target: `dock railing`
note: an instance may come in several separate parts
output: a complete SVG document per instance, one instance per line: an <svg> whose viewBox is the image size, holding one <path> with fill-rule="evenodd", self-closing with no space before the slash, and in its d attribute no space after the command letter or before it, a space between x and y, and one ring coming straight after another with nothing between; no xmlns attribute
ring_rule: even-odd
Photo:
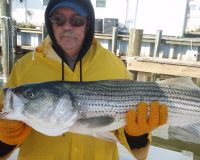
<svg viewBox="0 0 200 160"><path fill-rule="evenodd" d="M154 39L154 43L149 44L149 53L142 53L146 51L141 50L142 42L144 40L143 31L141 30L132 30L130 34L129 41L129 48L126 56L121 58L126 61L127 69L133 73L134 79L146 81L149 80L166 79L164 78L172 77L185 76L192 77L197 84L200 85L200 56L199 52L200 42L200 38L180 38L174 37L162 39L162 31L158 31ZM165 44L169 43L168 48L169 51L168 54L163 55L163 50L167 48L163 47ZM175 52L179 49L181 51L183 47L188 47L184 54ZM176 43L173 42L175 39ZM162 45L162 49L161 50L161 45Z"/></svg>
<svg viewBox="0 0 200 160"><path fill-rule="evenodd" d="M155 35L151 35L143 34L143 30L139 29L131 29L129 34L122 34L124 35L118 33L118 28L114 27L113 30L113 34L95 33L95 37L102 43L105 43L105 47L121 58L125 63L126 61L127 68L133 75L134 79L139 80L150 80L165 79L169 77L183 76L187 76L192 77L197 84L199 84L200 74L200 38L188 37L177 37L162 35L162 30L158 30ZM17 47L16 51L19 53L24 54L28 51L34 50L34 49L42 40L43 34L42 29L33 29L19 28L17 31Z"/></svg>

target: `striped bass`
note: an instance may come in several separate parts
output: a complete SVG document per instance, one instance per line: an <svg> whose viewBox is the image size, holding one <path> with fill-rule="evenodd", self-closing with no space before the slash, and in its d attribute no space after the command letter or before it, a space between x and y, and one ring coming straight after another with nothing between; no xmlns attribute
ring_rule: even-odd
<svg viewBox="0 0 200 160"><path fill-rule="evenodd" d="M0 118L10 119L23 121L39 132L51 136L61 135L68 131L84 134L95 135L99 133L115 130L125 125L125 113L132 108L136 107L137 104L142 101L149 103L156 100L160 102L168 105L168 121L169 125L176 125L180 126L200 122L200 88L195 85L189 77L181 77L155 82L147 82L128 80L106 80L86 82L55 81L21 85L15 88L4 88L4 108L0 114Z"/></svg>

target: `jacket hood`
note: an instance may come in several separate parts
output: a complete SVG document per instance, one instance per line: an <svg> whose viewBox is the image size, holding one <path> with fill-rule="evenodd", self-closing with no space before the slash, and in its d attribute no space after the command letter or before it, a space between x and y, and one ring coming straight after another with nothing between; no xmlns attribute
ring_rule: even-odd
<svg viewBox="0 0 200 160"><path fill-rule="evenodd" d="M53 32L52 26L50 21L49 20L49 16L52 11L52 8L53 10L55 6L58 6L58 4L66 2L72 3L76 3L84 9L88 14L87 19L89 23L88 22L88 26L83 44L81 49L78 55L77 60L77 61L81 59L87 52L91 45L94 35L94 28L95 16L93 7L90 0L50 0L47 6L45 13L45 26L46 24L47 31L52 42L52 47L65 63L67 63L67 61L65 58L63 49L58 45L55 39Z"/></svg>

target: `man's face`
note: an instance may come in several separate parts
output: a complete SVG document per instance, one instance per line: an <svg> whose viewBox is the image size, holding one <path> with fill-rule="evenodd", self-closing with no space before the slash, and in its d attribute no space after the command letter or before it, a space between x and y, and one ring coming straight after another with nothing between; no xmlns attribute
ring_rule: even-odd
<svg viewBox="0 0 200 160"><path fill-rule="evenodd" d="M56 40L58 44L65 52L68 56L73 57L77 55L78 55L85 37L86 28L86 24L87 22L86 18L81 16L71 8L60 8L56 10L50 18L50 20L52 24L53 32Z"/></svg>

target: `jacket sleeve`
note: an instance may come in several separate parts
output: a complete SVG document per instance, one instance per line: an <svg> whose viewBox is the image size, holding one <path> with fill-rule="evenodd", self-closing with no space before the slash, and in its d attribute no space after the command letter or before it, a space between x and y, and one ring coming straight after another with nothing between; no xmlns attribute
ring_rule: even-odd
<svg viewBox="0 0 200 160"><path fill-rule="evenodd" d="M135 155L133 156L139 160L145 160L147 157L149 149L151 142L151 135L149 132L147 139L148 137L148 140L145 146L133 148L131 150L131 146L129 146L129 144L127 140L127 138L124 131L124 128L121 128L116 131L116 135L121 143L131 152L133 153L131 154ZM135 143L138 143L138 140L136 140ZM140 139L139 136L138 139ZM143 139L142 137L141 140ZM139 143L141 143L140 141Z"/></svg>

